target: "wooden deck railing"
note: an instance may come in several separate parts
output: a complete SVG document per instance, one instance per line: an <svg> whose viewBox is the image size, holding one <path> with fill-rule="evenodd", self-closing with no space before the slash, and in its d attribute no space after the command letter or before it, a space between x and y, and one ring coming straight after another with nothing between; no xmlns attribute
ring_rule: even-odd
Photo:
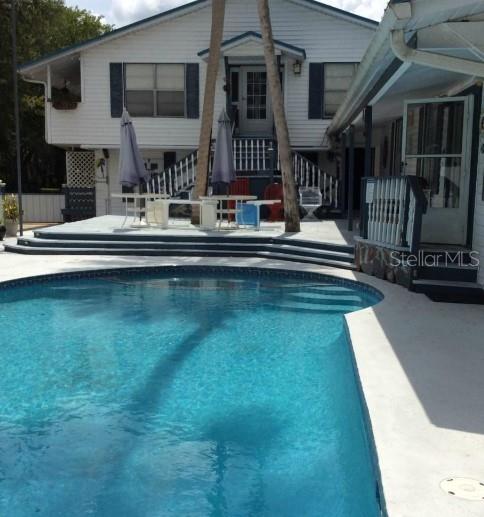
<svg viewBox="0 0 484 517"><path fill-rule="evenodd" d="M407 249L413 253L417 251L420 244L422 217L427 207L427 201L418 183L418 178L411 176L401 176L399 177L369 178L362 178L361 236L365 239L386 246L402 249Z"/></svg>

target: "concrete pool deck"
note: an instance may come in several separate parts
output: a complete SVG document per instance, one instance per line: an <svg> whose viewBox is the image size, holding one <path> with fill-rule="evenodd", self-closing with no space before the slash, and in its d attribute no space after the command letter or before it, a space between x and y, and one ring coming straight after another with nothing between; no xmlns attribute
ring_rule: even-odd
<svg viewBox="0 0 484 517"><path fill-rule="evenodd" d="M178 265L182 264L243 266L317 272L364 282L380 290L386 298L378 305L346 316L360 378L375 440L388 514L392 517L479 517L484 515L484 501L468 501L446 494L439 486L442 480L452 477L471 477L484 483L484 306L434 303L424 296L362 274L331 268L256 258L197 258L86 256L17 255L0 251L0 281L39 275L85 270L143 266Z"/></svg>

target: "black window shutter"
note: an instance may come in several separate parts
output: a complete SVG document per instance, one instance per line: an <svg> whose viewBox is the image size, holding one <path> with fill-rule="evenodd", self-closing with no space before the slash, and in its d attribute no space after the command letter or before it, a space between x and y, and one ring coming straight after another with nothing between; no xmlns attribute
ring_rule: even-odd
<svg viewBox="0 0 484 517"><path fill-rule="evenodd" d="M123 97L124 93L123 82L123 63L110 63L110 91L111 113L111 117L116 118L121 117L123 109Z"/></svg>
<svg viewBox="0 0 484 517"><path fill-rule="evenodd" d="M199 103L200 90L199 85L199 63L188 63L186 66L186 113L186 117L190 119L198 119L200 114Z"/></svg>
<svg viewBox="0 0 484 517"><path fill-rule="evenodd" d="M308 115L309 119L324 119L324 63L309 63L309 92Z"/></svg>

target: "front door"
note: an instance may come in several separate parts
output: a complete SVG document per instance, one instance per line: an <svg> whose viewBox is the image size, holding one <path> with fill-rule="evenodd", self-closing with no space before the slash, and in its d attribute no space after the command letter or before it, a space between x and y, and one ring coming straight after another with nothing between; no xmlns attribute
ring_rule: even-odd
<svg viewBox="0 0 484 517"><path fill-rule="evenodd" d="M466 241L469 194L469 167L472 115L472 97L456 97L425 100L414 100L405 102L404 131L402 157L405 174L418 176L428 202L427 212L422 218L422 242L464 245Z"/></svg>
<svg viewBox="0 0 484 517"><path fill-rule="evenodd" d="M239 115L240 133L243 136L271 136L273 132L273 121L272 108L267 81L267 75L265 66L248 66L240 68L240 76L241 86L240 90L242 94L239 107L240 111Z"/></svg>

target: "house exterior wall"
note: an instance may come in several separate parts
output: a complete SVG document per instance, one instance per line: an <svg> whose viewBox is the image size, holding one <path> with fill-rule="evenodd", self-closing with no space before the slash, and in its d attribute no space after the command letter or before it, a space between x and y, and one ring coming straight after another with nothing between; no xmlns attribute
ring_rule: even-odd
<svg viewBox="0 0 484 517"><path fill-rule="evenodd" d="M209 6L171 20L161 21L155 26L139 30L81 52L82 101L74 111L61 111L53 109L50 103L46 103L46 117L48 129L48 142L55 145L72 145L90 148L116 148L119 141L119 119L110 117L109 62L125 62L200 63L200 108L202 105L206 63L196 54L209 46L211 11ZM324 132L331 120L308 120L308 83L310 62L359 62L374 33L372 28L315 10L309 6L289 0L271 0L271 12L275 38L306 50L307 60L303 63L301 75L297 76L292 72L292 59L286 61L284 82L286 109L292 144L296 147L321 147ZM136 118L135 123L140 146L148 148L192 148L198 146L200 119L162 118ZM248 31L260 31L256 0L227 0L224 39L229 39ZM216 116L225 105L225 94L223 90L225 71L222 59L217 83L215 112Z"/></svg>
<svg viewBox="0 0 484 517"><path fill-rule="evenodd" d="M481 131L479 145L479 156L477 176L476 194L474 220L473 249L479 252L481 264L478 275L478 282L484 286L484 154L483 150L484 140L484 133ZM480 112L484 114L484 101Z"/></svg>

